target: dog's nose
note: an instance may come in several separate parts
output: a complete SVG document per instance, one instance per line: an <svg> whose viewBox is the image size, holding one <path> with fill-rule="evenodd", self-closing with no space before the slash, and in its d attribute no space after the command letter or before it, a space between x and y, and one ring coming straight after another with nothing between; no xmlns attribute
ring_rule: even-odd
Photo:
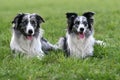
<svg viewBox="0 0 120 80"><path fill-rule="evenodd" d="M31 29L27 31L29 32L27 33L32 34L33 32L33 30Z"/></svg>
<svg viewBox="0 0 120 80"><path fill-rule="evenodd" d="M81 30L83 33L84 29L85 28L80 28L80 32Z"/></svg>

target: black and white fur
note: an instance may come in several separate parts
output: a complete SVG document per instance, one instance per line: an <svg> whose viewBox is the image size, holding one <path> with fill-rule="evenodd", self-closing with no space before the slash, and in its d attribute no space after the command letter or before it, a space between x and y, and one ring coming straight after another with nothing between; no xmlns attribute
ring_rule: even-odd
<svg viewBox="0 0 120 80"><path fill-rule="evenodd" d="M41 29L40 24L44 22L45 22L42 17L37 14L33 13L34 14L26 13L22 13L20 14L19 14L15 17L13 21L12 22L13 26L12 30L13 28L12 36L11 40L10 45L11 50L15 52L16 53L23 53L29 56L37 56L41 57L44 56L44 53L50 50L55 49L55 46L49 43L48 41L44 39L42 35L44 31Z"/></svg>
<svg viewBox="0 0 120 80"><path fill-rule="evenodd" d="M95 13L93 12L84 12L82 16L78 16L78 14L76 13L66 13L67 23L68 24L66 36L61 38L60 39L58 43L59 47L60 48L64 50L66 54L66 56L72 56L80 58L84 58L88 56L93 56L93 54L94 48L93 47L95 43L102 44L103 44L103 42L98 40L98 41L93 37L94 33L93 25L94 21L94 17L93 17Z"/></svg>

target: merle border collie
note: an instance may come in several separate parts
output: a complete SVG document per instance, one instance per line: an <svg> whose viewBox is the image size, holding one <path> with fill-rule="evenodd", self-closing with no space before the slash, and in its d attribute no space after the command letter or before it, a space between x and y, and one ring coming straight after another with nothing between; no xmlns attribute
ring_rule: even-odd
<svg viewBox="0 0 120 80"><path fill-rule="evenodd" d="M34 14L26 13L21 13L17 15L12 22L13 26L12 39L11 37L10 47L13 52L18 53L24 53L29 56L37 56L41 57L45 55L43 54L50 50L55 49L55 46L50 43L45 39L44 39L42 35L44 31L41 29L40 24L44 22L45 22L42 17L37 14L33 13Z"/></svg>
<svg viewBox="0 0 120 80"><path fill-rule="evenodd" d="M100 44L104 44L103 41L97 40L95 40L94 36L93 38L94 32L93 26L94 20L94 14L96 13L92 12L86 12L81 15L83 16L78 16L78 14L76 13L66 13L67 23L68 24L66 36L65 37L61 37L58 43L59 48L64 50L64 51L66 54L66 56L71 56L80 58L84 58L88 56L93 56L93 54L94 48L93 48L95 43Z"/></svg>

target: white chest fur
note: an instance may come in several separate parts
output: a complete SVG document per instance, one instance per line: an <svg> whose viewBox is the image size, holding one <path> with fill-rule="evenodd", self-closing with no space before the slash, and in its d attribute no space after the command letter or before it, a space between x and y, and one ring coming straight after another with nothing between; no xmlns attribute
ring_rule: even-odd
<svg viewBox="0 0 120 80"><path fill-rule="evenodd" d="M16 38L18 37L14 34L16 33L13 33L12 38L10 44L11 49L14 50L16 51L14 52L21 52L27 54L29 56L41 56L39 57L44 56L44 54L41 47L42 47L41 44L40 40L40 36L37 38L33 38L33 40L27 40L24 38L25 37L21 35L20 38Z"/></svg>
<svg viewBox="0 0 120 80"><path fill-rule="evenodd" d="M75 36L71 35L67 35L67 39L68 47L70 50L70 54L71 56L80 57L84 58L84 57L88 56L92 56L93 55L93 51L94 49L93 48L95 41L94 37L92 35L90 36L88 37L90 38L78 39L77 36L73 35Z"/></svg>

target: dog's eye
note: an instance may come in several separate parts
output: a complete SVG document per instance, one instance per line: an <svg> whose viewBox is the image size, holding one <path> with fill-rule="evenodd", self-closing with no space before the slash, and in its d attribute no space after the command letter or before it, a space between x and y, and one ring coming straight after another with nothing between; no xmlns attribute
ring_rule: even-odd
<svg viewBox="0 0 120 80"><path fill-rule="evenodd" d="M78 21L76 21L75 24L79 25L81 23Z"/></svg>
<svg viewBox="0 0 120 80"><path fill-rule="evenodd" d="M35 21L31 20L31 24L35 24Z"/></svg>
<svg viewBox="0 0 120 80"><path fill-rule="evenodd" d="M28 21L26 20L22 22L23 25L27 25Z"/></svg>
<svg viewBox="0 0 120 80"><path fill-rule="evenodd" d="M86 27L88 23L87 22L83 22L83 23Z"/></svg>

